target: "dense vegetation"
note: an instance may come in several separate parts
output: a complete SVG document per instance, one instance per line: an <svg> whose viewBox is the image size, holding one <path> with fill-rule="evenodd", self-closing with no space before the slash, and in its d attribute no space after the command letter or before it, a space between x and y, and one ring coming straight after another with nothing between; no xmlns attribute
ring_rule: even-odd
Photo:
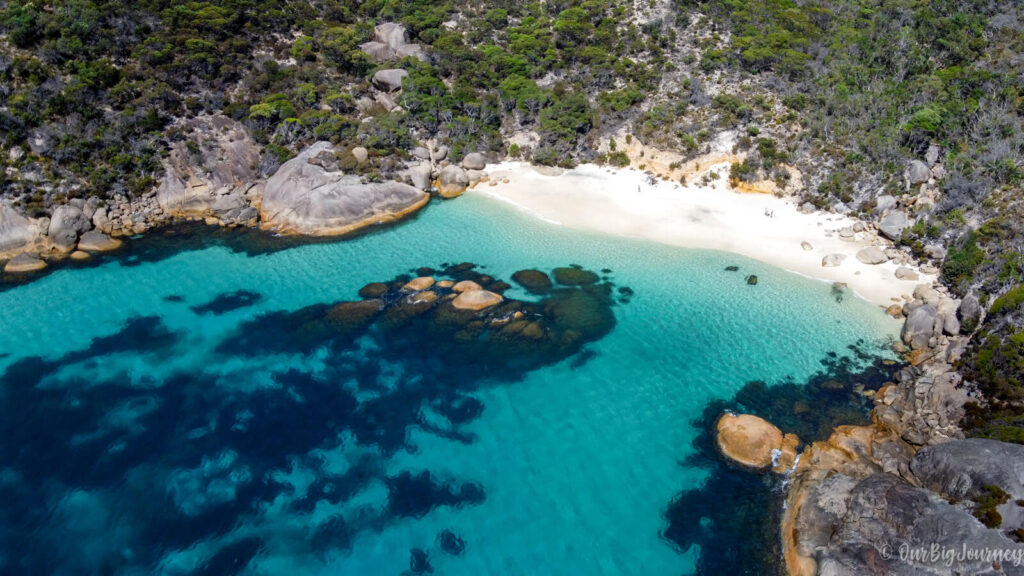
<svg viewBox="0 0 1024 576"><path fill-rule="evenodd" d="M468 151L494 151L557 166L592 160L624 165L629 157L611 145L603 155L597 151L620 126L646 142L696 156L720 130L735 130L747 160L732 169L737 180L788 179L784 164L796 164L804 175L802 194L813 204L874 215L879 195L895 196L916 219L902 241L921 257L931 243L948 247L942 278L959 294L978 293L990 313L964 360L964 372L993 402L986 415L971 419L984 434L990 421L1010 429L999 434L1024 438L1024 314L1020 296L1024 279L1024 210L1020 192L1024 174L1024 82L1019 55L1024 49L1021 8L1011 0L656 0L637 4L623 0L486 1L450 0L215 0L195 2L78 0L39 2L12 0L0 4L0 192L37 216L69 197L139 195L150 192L161 176L161 158L180 135L175 122L199 114L223 114L244 123L266 150L260 169L268 174L300 148L317 139L369 147L372 158L403 158L414 144L431 139L449 144L456 160ZM376 64L360 48L378 23L401 21L430 57ZM922 190L906 185L904 169L934 146L940 151L936 195L918 199ZM409 72L392 113L376 99L369 80L379 68L399 66Z"/></svg>

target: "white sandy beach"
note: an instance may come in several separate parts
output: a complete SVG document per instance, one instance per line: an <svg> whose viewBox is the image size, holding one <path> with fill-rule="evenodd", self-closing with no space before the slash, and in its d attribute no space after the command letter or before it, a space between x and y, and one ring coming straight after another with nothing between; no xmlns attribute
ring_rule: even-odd
<svg viewBox="0 0 1024 576"><path fill-rule="evenodd" d="M583 165L559 175L548 175L526 163L505 162L486 167L494 186L485 181L469 192L493 197L513 204L542 219L567 226L629 237L643 238L672 245L728 251L744 255L799 274L829 282L844 282L860 297L884 307L912 291L918 283L932 283L936 276L921 273L918 281L897 280L894 273L898 265L890 261L879 265L866 265L856 258L857 251L871 244L884 248L890 244L872 231L857 233L854 241L841 239L838 230L855 224L855 219L828 213L801 214L794 201L765 194L736 193L726 183L729 167L727 162L706 168L722 175L709 186L687 185L663 181L650 184L646 174L634 169L615 170L595 165ZM822 258L829 254L843 254L847 257L838 267L822 267ZM802 249L802 242L811 243L812 250Z"/></svg>

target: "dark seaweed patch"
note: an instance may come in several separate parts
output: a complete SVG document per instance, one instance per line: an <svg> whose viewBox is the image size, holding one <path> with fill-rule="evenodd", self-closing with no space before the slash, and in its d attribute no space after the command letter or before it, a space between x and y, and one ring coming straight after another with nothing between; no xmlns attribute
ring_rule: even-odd
<svg viewBox="0 0 1024 576"><path fill-rule="evenodd" d="M258 293L246 290L238 290L238 291L221 294L206 304L191 307L191 310L197 314L209 314L220 315L256 304L263 297Z"/></svg>

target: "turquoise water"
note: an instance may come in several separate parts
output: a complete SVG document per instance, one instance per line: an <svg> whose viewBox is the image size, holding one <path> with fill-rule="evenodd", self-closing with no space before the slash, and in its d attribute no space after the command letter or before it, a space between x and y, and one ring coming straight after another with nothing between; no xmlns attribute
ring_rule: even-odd
<svg viewBox="0 0 1024 576"><path fill-rule="evenodd" d="M349 241L309 245L250 255L217 245L134 262L117 259L90 268L58 270L32 283L0 292L0 400L6 440L0 440L0 498L19 503L0 515L0 573L101 574L399 574L431 568L438 574L685 574L695 572L700 552L664 538L666 507L679 492L701 487L710 470L686 463L694 456L695 421L710 401L733 397L748 381L800 381L822 369L821 360L864 338L881 347L898 327L874 306L851 297L837 301L829 286L731 254L689 250L574 231L537 220L490 199L471 196L432 205L413 221ZM344 387L361 404L425 375L376 365L373 387L337 375L345 361L321 350L244 355L216 351L244 323L264 313L357 298L359 287L425 266L466 261L507 282L515 270L578 264L593 270L610 269L609 278L635 295L613 309L618 323L610 334L586 347L585 355L532 371L510 381L462 383L477 410L462 422L447 418L423 400L397 448L365 442L343 423L321 428L318 393ZM218 315L191 309L241 289L259 295L255 302ZM464 543L459 547L439 544L446 529ZM365 342L351 361L375 357ZM516 286L506 296L532 298ZM755 287L743 281L749 273L759 276ZM272 444L274 458L259 455ZM384 405L379 419L393 417Z"/></svg>

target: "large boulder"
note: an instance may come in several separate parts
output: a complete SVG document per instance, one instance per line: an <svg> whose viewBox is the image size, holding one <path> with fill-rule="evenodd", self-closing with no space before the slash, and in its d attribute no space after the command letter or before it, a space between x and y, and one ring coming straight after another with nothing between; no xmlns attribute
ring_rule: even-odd
<svg viewBox="0 0 1024 576"><path fill-rule="evenodd" d="M421 190L428 191L431 186L431 181L432 169L429 162L425 161L418 164L407 169L405 174L409 176L413 186Z"/></svg>
<svg viewBox="0 0 1024 576"><path fill-rule="evenodd" d="M8 204L0 202L0 257L7 255L13 255L21 251L37 237L39 231L32 221Z"/></svg>
<svg viewBox="0 0 1024 576"><path fill-rule="evenodd" d="M716 423L716 435L718 447L726 457L746 467L763 470L771 468L778 472L784 472L792 467L796 458L796 448L800 441L792 434L785 435L775 426L759 417L747 414L737 415L726 412Z"/></svg>
<svg viewBox="0 0 1024 576"><path fill-rule="evenodd" d="M901 331L901 338L905 344L916 350L928 348L930 339L937 334L936 328L938 312L935 306L929 304L925 304L910 311ZM941 323L938 328L941 332Z"/></svg>
<svg viewBox="0 0 1024 576"><path fill-rule="evenodd" d="M894 241L899 240L904 229L909 225L909 221L905 212L901 211L894 211L889 214L880 222L879 227L880 232L886 237Z"/></svg>
<svg viewBox="0 0 1024 576"><path fill-rule="evenodd" d="M453 198L462 194L469 187L469 179L466 171L460 167L453 165L449 165L440 171L439 180L438 191L441 196L445 198Z"/></svg>
<svg viewBox="0 0 1024 576"><path fill-rule="evenodd" d="M498 304L502 302L502 296L493 292L485 290L468 290L460 293L451 303L455 308L463 310L481 310Z"/></svg>
<svg viewBox="0 0 1024 576"><path fill-rule="evenodd" d="M120 247L122 243L121 240L112 238L100 232L94 230L84 233L78 241L78 249L82 251L89 251L100 252L114 250Z"/></svg>
<svg viewBox="0 0 1024 576"><path fill-rule="evenodd" d="M486 165L486 160L482 154L474 152L466 155L462 162L463 169L471 170L483 170Z"/></svg>
<svg viewBox="0 0 1024 576"><path fill-rule="evenodd" d="M46 262L35 256L25 253L21 253L16 256L7 263L4 268L5 273L19 274L37 271L46 268Z"/></svg>
<svg viewBox="0 0 1024 576"><path fill-rule="evenodd" d="M402 69L386 69L377 71L373 76L372 81L373 85L378 89L387 92L394 92L401 90L403 79L409 76L408 72Z"/></svg>
<svg viewBox="0 0 1024 576"><path fill-rule="evenodd" d="M910 463L911 470L923 486L948 498L959 500L975 496L986 486L997 486L1010 496L1010 500L998 510L1004 518L1019 521L1024 519L1024 511L1014 501L1024 499L1024 445L1006 443L984 438L969 438L926 447L920 450Z"/></svg>
<svg viewBox="0 0 1024 576"><path fill-rule="evenodd" d="M50 221L47 234L55 246L62 251L69 252L75 248L80 235L89 230L92 226L91 220L85 216L81 209L71 205L61 205L54 209Z"/></svg>
<svg viewBox="0 0 1024 576"><path fill-rule="evenodd" d="M371 225L396 220L417 210L428 202L429 195L411 186L395 182L363 184L357 178L338 171L328 171L321 166L310 163L309 159L333 146L328 142L317 142L286 163L267 181L260 210L264 227L283 233L314 235L334 235L343 234Z"/></svg>
<svg viewBox="0 0 1024 576"><path fill-rule="evenodd" d="M184 122L181 127L186 138L173 144L167 158L164 162L165 174L157 191L157 200L166 215L180 217L207 217L218 216L215 206L220 196L228 194L243 198L259 177L258 170L262 149L251 137L245 127L229 118L220 115L198 117ZM227 213L222 203L220 213Z"/></svg>
<svg viewBox="0 0 1024 576"><path fill-rule="evenodd" d="M897 201L895 197L891 195L881 195L876 198L875 209L878 213L884 213L896 207Z"/></svg>
<svg viewBox="0 0 1024 576"><path fill-rule="evenodd" d="M1024 574L1024 567L1014 565L1013 557L1002 565L1004 570L993 570L992 558L972 556L957 557L963 551L1006 551L1018 555L1024 546L1013 542L997 530L988 530L963 507L951 504L923 488L915 487L893 474L878 472L860 479L839 473L831 475L809 489L792 512L795 516L793 523L785 529L783 540L795 539L795 545L786 558L788 572L795 576L815 574L828 575L948 576L955 574Z"/></svg>
<svg viewBox="0 0 1024 576"><path fill-rule="evenodd" d="M871 265L877 265L888 261L888 257L882 249L877 246L868 246L858 251L856 255L857 258L860 262Z"/></svg>
<svg viewBox="0 0 1024 576"><path fill-rule="evenodd" d="M913 185L926 183L931 177L931 172L928 166L919 160L914 160L907 166L906 175L908 182Z"/></svg>
<svg viewBox="0 0 1024 576"><path fill-rule="evenodd" d="M396 51L385 43L373 41L361 44L360 49L365 53L376 63L386 62L392 60L396 57Z"/></svg>

